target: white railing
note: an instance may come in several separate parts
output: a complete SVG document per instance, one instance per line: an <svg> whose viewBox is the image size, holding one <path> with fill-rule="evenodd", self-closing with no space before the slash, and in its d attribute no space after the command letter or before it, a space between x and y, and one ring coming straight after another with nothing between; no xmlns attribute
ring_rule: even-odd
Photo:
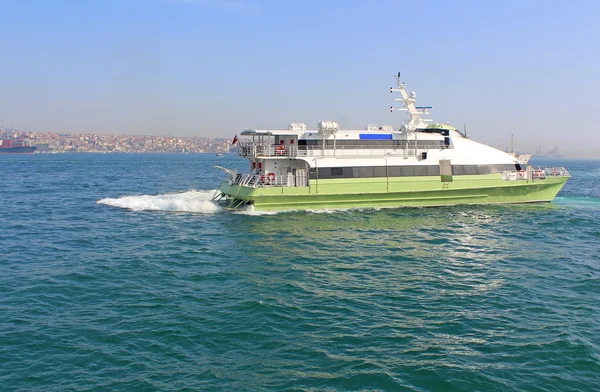
<svg viewBox="0 0 600 392"><path fill-rule="evenodd" d="M385 156L415 156L415 150L414 146L407 148L401 145L396 146L366 147L363 145L348 145L324 148L305 146L300 147L291 145L273 145L275 144L263 145L249 142L251 143L241 143L238 147L238 154L243 157L286 157L290 158L303 157L362 157ZM448 149L452 149L453 145L447 146L436 144L418 144L416 153L432 149L437 150Z"/></svg>
<svg viewBox="0 0 600 392"><path fill-rule="evenodd" d="M528 180L543 179L547 177L569 177L571 176L567 169L563 167L548 167L543 169L538 167L527 170L513 171L503 171L502 176L502 180Z"/></svg>
<svg viewBox="0 0 600 392"><path fill-rule="evenodd" d="M553 177L563 177L561 176L571 177L571 176L567 169L563 167L548 167L543 169L544 172L546 176Z"/></svg>
<svg viewBox="0 0 600 392"><path fill-rule="evenodd" d="M262 157L266 156L295 157L297 154L297 146L290 146L267 144L269 145L253 143L249 143L240 143L238 147L238 154L243 157Z"/></svg>
<svg viewBox="0 0 600 392"><path fill-rule="evenodd" d="M273 172L266 175L244 174L236 174L232 180L232 184L251 187L257 188L258 187L292 187L296 186L296 179L293 174L281 175L276 176Z"/></svg>

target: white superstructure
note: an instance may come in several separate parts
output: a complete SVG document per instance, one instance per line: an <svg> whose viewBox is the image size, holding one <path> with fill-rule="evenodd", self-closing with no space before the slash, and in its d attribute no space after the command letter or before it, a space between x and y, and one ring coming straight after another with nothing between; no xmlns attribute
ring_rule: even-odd
<svg viewBox="0 0 600 392"><path fill-rule="evenodd" d="M299 169L306 170L319 168L392 167L404 166L419 167L439 166L439 161L450 161L453 167L467 166L459 174L486 174L508 170L519 170L519 161L512 155L467 138L453 127L447 124L430 124L431 120L424 118L431 107L416 107L416 92L409 93L397 74L397 88L390 88L390 92L399 92L401 97L395 100L403 103L403 107L396 109L390 107L390 111L406 111L409 115L409 120L396 130L390 125L369 124L363 129L342 129L336 121L319 121L315 129L308 129L304 123L291 123L287 129L277 130L248 129L241 134L252 139L240 143L239 154L252 160L253 174L258 176L273 173L276 177L285 176ZM421 170L420 175L439 175L439 171L431 167L430 174Z"/></svg>

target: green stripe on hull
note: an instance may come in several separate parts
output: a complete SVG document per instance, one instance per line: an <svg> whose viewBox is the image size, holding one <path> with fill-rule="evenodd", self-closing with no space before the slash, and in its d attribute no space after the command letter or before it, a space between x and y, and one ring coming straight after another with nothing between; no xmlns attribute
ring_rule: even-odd
<svg viewBox="0 0 600 392"><path fill-rule="evenodd" d="M480 204L546 202L551 202L570 177L549 177L545 179L508 181L502 179L500 173L491 175L453 176L453 182L441 182L439 177L417 177L391 178L311 180L311 187L272 187L256 188L234 185L223 182L219 188L222 194L233 200L232 206L242 203L252 202L256 210L280 210L365 207L440 206L463 204Z"/></svg>

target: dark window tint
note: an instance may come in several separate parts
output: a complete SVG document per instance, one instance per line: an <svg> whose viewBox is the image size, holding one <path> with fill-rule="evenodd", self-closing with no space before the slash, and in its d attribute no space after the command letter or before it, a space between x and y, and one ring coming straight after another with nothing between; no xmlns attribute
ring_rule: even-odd
<svg viewBox="0 0 600 392"><path fill-rule="evenodd" d="M336 177L334 176L341 177L339 176L344 176L344 168L331 168L331 176Z"/></svg>
<svg viewBox="0 0 600 392"><path fill-rule="evenodd" d="M388 172L390 177L398 177L402 176L402 171L401 167L397 166L393 166L395 167L390 167L388 168Z"/></svg>
<svg viewBox="0 0 600 392"><path fill-rule="evenodd" d="M374 172L374 177L387 177L386 167L375 167L373 168Z"/></svg>
<svg viewBox="0 0 600 392"><path fill-rule="evenodd" d="M401 175L404 176L414 176L415 174L414 166L407 166L405 167L401 167Z"/></svg>
<svg viewBox="0 0 600 392"><path fill-rule="evenodd" d="M427 166L427 175L430 176L439 176L440 174L440 170L439 166Z"/></svg>
<svg viewBox="0 0 600 392"><path fill-rule="evenodd" d="M413 175L418 176L427 176L427 167L425 166L415 166L414 168L415 174Z"/></svg>
<svg viewBox="0 0 600 392"><path fill-rule="evenodd" d="M374 172L372 167L359 167L359 174L360 178L366 178L373 177L373 174Z"/></svg>

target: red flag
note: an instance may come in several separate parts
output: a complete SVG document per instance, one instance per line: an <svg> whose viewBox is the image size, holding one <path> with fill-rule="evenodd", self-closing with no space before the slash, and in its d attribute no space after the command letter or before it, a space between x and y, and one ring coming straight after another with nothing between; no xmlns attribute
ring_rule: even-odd
<svg viewBox="0 0 600 392"><path fill-rule="evenodd" d="M231 144L234 145L235 145L235 144L238 140L238 139L237 135L235 135L233 140Z"/></svg>

